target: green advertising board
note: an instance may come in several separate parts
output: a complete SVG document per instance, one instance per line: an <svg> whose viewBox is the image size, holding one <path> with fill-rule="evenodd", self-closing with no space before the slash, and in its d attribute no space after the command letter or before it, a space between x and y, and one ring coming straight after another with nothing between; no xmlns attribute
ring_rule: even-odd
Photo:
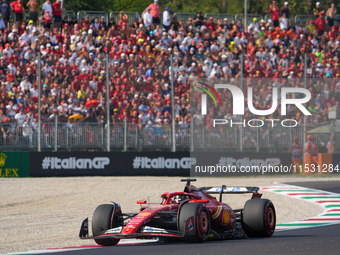
<svg viewBox="0 0 340 255"><path fill-rule="evenodd" d="M0 152L0 177L29 177L29 152Z"/></svg>

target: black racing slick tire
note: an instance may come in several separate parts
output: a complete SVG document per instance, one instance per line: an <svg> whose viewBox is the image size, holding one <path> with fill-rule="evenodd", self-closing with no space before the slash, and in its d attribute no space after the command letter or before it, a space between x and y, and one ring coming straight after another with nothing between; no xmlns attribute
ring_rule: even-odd
<svg viewBox="0 0 340 255"><path fill-rule="evenodd" d="M210 230L210 218L209 213L206 207L201 203L185 203L180 209L178 217L178 224L179 230L183 236L183 241L193 243L197 243L206 241L208 239Z"/></svg>
<svg viewBox="0 0 340 255"><path fill-rule="evenodd" d="M276 223L276 216L275 209L273 204L270 200L266 199L252 199L247 201L244 207L242 217L242 222L243 228L245 232L248 237L270 237L274 234Z"/></svg>
<svg viewBox="0 0 340 255"><path fill-rule="evenodd" d="M98 206L94 212L92 219L92 228L93 236L95 236L106 230L111 229L114 225L114 217L113 213L114 205L110 204L103 204ZM107 246L112 246L116 245L119 241L119 239L107 238L105 239L94 239L95 241L98 245Z"/></svg>

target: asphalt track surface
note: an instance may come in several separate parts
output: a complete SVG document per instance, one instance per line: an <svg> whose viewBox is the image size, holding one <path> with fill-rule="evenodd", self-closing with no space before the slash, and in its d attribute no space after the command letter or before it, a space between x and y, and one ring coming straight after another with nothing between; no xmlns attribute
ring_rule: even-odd
<svg viewBox="0 0 340 255"><path fill-rule="evenodd" d="M222 254L271 254L275 255L298 254L304 254L308 255L315 254L325 254L329 255L334 254L340 255L340 223L334 225L310 228L306 229L290 230L277 232L270 238L248 238L232 240L212 241L200 244L189 244L180 242L176 243L154 243L131 245L124 245L112 247L104 247L91 249L70 251L64 252L61 254L74 255L98 255L127 254L131 255L135 254L140 255L152 254L169 255L186 255L209 254L219 255ZM336 193L340 193L340 181L333 181L319 182L304 182L286 183L288 184L327 191Z"/></svg>

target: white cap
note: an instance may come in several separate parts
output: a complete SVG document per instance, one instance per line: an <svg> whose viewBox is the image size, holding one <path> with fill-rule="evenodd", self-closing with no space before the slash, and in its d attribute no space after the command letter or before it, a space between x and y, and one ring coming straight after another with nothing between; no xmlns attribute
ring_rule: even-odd
<svg viewBox="0 0 340 255"><path fill-rule="evenodd" d="M217 62L216 64L215 62L213 66L218 66Z"/></svg>
<svg viewBox="0 0 340 255"><path fill-rule="evenodd" d="M165 82L164 87L168 87L169 85L170 84L166 83Z"/></svg>
<svg viewBox="0 0 340 255"><path fill-rule="evenodd" d="M225 58L226 58L228 57L224 54L220 57Z"/></svg>
<svg viewBox="0 0 340 255"><path fill-rule="evenodd" d="M320 5L320 2L316 2L316 5Z"/></svg>
<svg viewBox="0 0 340 255"><path fill-rule="evenodd" d="M99 73L105 73L105 71L103 70Z"/></svg>
<svg viewBox="0 0 340 255"><path fill-rule="evenodd" d="M270 19L268 19L268 23L272 23L272 20Z"/></svg>
<svg viewBox="0 0 340 255"><path fill-rule="evenodd" d="M92 34L93 32L92 28L91 30L90 28L88 31L88 34Z"/></svg>
<svg viewBox="0 0 340 255"><path fill-rule="evenodd" d="M228 18L224 18L224 21L228 21Z"/></svg>
<svg viewBox="0 0 340 255"><path fill-rule="evenodd" d="M125 55L125 53L123 53L122 52L121 57L124 57Z"/></svg>
<svg viewBox="0 0 340 255"><path fill-rule="evenodd" d="M84 68L81 70L84 72L87 70Z"/></svg>
<svg viewBox="0 0 340 255"><path fill-rule="evenodd" d="M289 73L292 75L295 73L292 71Z"/></svg>
<svg viewBox="0 0 340 255"><path fill-rule="evenodd" d="M166 32L161 33L164 35L166 35Z"/></svg>
<svg viewBox="0 0 340 255"><path fill-rule="evenodd" d="M43 49L45 48L44 45L41 45L40 48Z"/></svg>
<svg viewBox="0 0 340 255"><path fill-rule="evenodd" d="M194 66L197 64L193 62L191 65Z"/></svg>
<svg viewBox="0 0 340 255"><path fill-rule="evenodd" d="M285 1L284 5L288 5L290 3L286 2Z"/></svg>
<svg viewBox="0 0 340 255"><path fill-rule="evenodd" d="M172 51L172 48L168 48L168 51Z"/></svg>

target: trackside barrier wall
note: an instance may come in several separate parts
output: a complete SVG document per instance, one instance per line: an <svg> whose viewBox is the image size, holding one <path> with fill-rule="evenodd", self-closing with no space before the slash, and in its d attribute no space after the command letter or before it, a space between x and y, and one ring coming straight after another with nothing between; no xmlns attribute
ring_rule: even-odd
<svg viewBox="0 0 340 255"><path fill-rule="evenodd" d="M240 166L285 166L289 168L292 162L290 153L237 153L215 152L201 152L189 153L188 151L176 152L157 152L153 151L151 152L48 152L30 152L29 155L30 160L24 160L20 166L29 165L29 172L31 177L56 177L79 176L186 176L205 177L222 176L226 177L230 176L279 175L290 175L292 172L275 171L260 172L240 172ZM216 166L217 164L221 166L235 166L237 171L233 172L214 173L210 174L193 172L196 166ZM340 154L336 154L333 158L333 165L338 164L340 168Z"/></svg>
<svg viewBox="0 0 340 255"><path fill-rule="evenodd" d="M13 152L1 151L0 154L0 177L29 177L29 166L30 156L29 152Z"/></svg>
<svg viewBox="0 0 340 255"><path fill-rule="evenodd" d="M339 174L340 174L340 154L332 154L332 165L333 169L329 171L330 173Z"/></svg>
<svg viewBox="0 0 340 255"><path fill-rule="evenodd" d="M30 152L30 158L32 159L30 163L30 176L35 177L51 177L55 176L59 177L74 176L189 176L190 170L190 152L152 152L65 152Z"/></svg>

